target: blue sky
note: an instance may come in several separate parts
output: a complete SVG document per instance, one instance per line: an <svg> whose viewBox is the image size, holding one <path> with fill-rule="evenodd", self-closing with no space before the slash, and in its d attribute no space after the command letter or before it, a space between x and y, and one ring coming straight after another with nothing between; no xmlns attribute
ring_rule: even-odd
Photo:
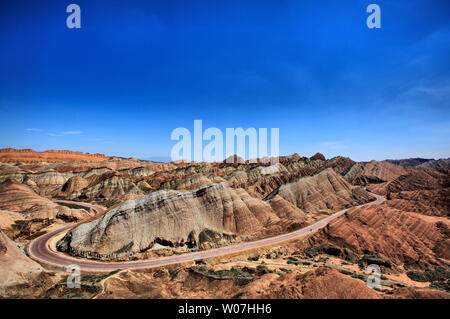
<svg viewBox="0 0 450 319"><path fill-rule="evenodd" d="M310 156L319 151L327 156L344 155L356 160L416 157L438 158L450 156L450 2L433 0L277 1L80 1L24 1L2 0L0 7L0 147L31 148L36 150L65 149L112 155L159 159L167 158L175 142L170 139L171 131L179 126L193 130L193 120L203 119L203 127L238 128L280 128L280 153ZM82 29L66 28L66 5L77 2L81 8ZM372 2L381 6L382 29L368 29L365 23L367 17L366 8Z"/></svg>

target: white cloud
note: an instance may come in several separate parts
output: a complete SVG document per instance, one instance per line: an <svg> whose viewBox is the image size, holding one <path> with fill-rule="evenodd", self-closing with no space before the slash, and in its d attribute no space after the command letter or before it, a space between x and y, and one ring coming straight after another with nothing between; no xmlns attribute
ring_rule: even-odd
<svg viewBox="0 0 450 319"><path fill-rule="evenodd" d="M26 128L26 131L35 132L40 132L43 130L36 128Z"/></svg>
<svg viewBox="0 0 450 319"><path fill-rule="evenodd" d="M82 134L82 131L66 131L61 133L64 135L75 135Z"/></svg>

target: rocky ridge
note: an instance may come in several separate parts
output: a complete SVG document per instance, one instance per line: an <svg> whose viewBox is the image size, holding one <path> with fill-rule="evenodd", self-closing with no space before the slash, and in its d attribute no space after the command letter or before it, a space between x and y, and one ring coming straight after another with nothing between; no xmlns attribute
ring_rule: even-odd
<svg viewBox="0 0 450 319"><path fill-rule="evenodd" d="M131 200L111 210L98 220L78 226L67 235L58 245L58 249L75 255L93 258L110 259L121 253L129 253L133 254L147 250L157 243L172 246L182 246L193 247L211 241L210 237L218 237L222 244L237 236L243 239L264 237L295 229L323 215L327 215L347 207L370 201L370 196L362 189L356 190L331 169L327 169L312 177L302 178L295 182L283 186L274 197L264 201L250 196L243 188L231 188L227 182L211 184L187 191L158 191L135 200ZM302 188L309 191L301 192Z"/></svg>

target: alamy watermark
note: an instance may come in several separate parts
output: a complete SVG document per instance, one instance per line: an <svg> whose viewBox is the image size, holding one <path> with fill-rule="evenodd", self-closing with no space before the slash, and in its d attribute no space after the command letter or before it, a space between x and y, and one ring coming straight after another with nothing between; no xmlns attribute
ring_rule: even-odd
<svg viewBox="0 0 450 319"><path fill-rule="evenodd" d="M367 279L366 283L369 288L377 289L381 289L381 270L379 265L375 264L369 264L366 269L366 273L370 274Z"/></svg>
<svg viewBox="0 0 450 319"><path fill-rule="evenodd" d="M71 274L67 277L66 282L66 284L69 289L78 288L82 287L81 286L81 273L80 268L79 266L75 264L71 264L71 265L66 266L66 272Z"/></svg>
<svg viewBox="0 0 450 319"><path fill-rule="evenodd" d="M70 29L81 29L81 7L77 4L69 4L66 9L66 12L71 14L66 18L66 26ZM366 12L371 14L366 18L366 24L369 29L377 28L377 29L381 28L381 7L377 4L371 4L366 7Z"/></svg>
<svg viewBox="0 0 450 319"><path fill-rule="evenodd" d="M79 5L77 4L71 4L67 6L66 11L68 13L72 13L67 17L66 22L66 26L70 29L77 28L77 29L81 28L81 9Z"/></svg>
<svg viewBox="0 0 450 319"><path fill-rule="evenodd" d="M172 147L171 154L171 161L177 161L182 160L186 161L207 162L221 162L226 158L226 163L233 163L237 160L244 160L246 157L250 163L264 162L275 166L279 161L279 128L270 128L270 154L268 154L268 128L262 128L257 129L252 127L246 129L240 128L226 128L225 134L219 129L214 127L208 128L203 131L203 124L202 120L194 120L194 129L192 135L189 129L182 127L177 128L172 131L171 140L179 141ZM208 144L204 145L205 140ZM248 150L248 157L246 155Z"/></svg>
<svg viewBox="0 0 450 319"><path fill-rule="evenodd" d="M381 28L381 9L379 5L375 4L371 4L367 6L366 12L371 14L367 17L366 24L369 29L372 29L377 28L377 29Z"/></svg>

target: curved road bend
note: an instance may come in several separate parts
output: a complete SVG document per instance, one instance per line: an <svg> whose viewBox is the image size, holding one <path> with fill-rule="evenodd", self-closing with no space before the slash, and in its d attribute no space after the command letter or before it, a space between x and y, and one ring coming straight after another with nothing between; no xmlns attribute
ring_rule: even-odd
<svg viewBox="0 0 450 319"><path fill-rule="evenodd" d="M94 261L72 257L64 254L52 251L49 247L49 240L55 236L75 226L67 226L42 236L36 239L29 245L28 250L30 256L36 260L59 266L65 266L75 264L85 271L112 271L118 269L141 269L168 265L231 254L272 245L284 242L307 234L323 227L333 220L341 216L351 208L347 208L331 215L313 224L293 232L251 242L240 243L236 245L173 256L149 260L144 260L125 262L108 262ZM372 204L379 205L385 201L384 197L371 193L377 199L372 202L354 207L360 207ZM86 203L77 203L79 205ZM101 209L96 211L103 211Z"/></svg>

